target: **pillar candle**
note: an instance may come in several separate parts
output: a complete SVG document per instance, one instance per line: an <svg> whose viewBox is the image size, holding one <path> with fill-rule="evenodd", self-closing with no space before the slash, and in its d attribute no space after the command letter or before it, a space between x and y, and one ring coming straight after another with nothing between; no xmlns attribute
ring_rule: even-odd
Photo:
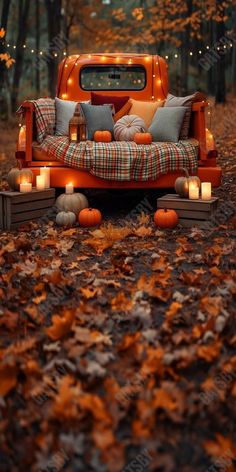
<svg viewBox="0 0 236 472"><path fill-rule="evenodd" d="M40 168L40 175L43 176L44 176L45 182L45 188L50 188L50 168L48 167L44 167Z"/></svg>
<svg viewBox="0 0 236 472"><path fill-rule="evenodd" d="M199 199L199 190L198 186L193 185L189 184L189 199Z"/></svg>
<svg viewBox="0 0 236 472"><path fill-rule="evenodd" d="M68 183L67 185L66 183L65 189L65 193L68 194L73 194L74 190L73 184L72 183Z"/></svg>
<svg viewBox="0 0 236 472"><path fill-rule="evenodd" d="M209 182L203 182L201 185L201 196L202 200L210 200L211 198L211 183Z"/></svg>
<svg viewBox="0 0 236 472"><path fill-rule="evenodd" d="M20 192L23 193L27 193L32 191L32 183L20 183Z"/></svg>
<svg viewBox="0 0 236 472"><path fill-rule="evenodd" d="M39 190L45 190L45 176L43 175L39 175L37 176L36 177L36 189Z"/></svg>

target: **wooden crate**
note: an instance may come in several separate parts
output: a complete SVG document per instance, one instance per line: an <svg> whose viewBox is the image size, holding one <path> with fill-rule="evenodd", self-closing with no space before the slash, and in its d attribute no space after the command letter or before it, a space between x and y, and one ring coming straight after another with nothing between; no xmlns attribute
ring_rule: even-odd
<svg viewBox="0 0 236 472"><path fill-rule="evenodd" d="M181 198L175 194L168 194L164 196L157 199L157 207L160 208L174 209L177 213L179 217L179 222L182 226L186 227L197 226L203 227L207 227L210 220L214 215L217 209L219 199L216 197L212 197L210 201L205 201L200 199L196 200L192 200Z"/></svg>
<svg viewBox="0 0 236 472"><path fill-rule="evenodd" d="M47 189L40 191L33 189L32 192L26 193L15 192L13 191L0 192L0 229L7 230L15 229L20 225L44 216L53 205L55 201L55 189Z"/></svg>

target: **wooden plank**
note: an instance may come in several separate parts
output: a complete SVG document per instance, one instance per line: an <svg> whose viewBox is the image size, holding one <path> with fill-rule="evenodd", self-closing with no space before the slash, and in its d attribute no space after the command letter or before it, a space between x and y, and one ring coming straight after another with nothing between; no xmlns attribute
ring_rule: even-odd
<svg viewBox="0 0 236 472"><path fill-rule="evenodd" d="M48 207L50 208L39 209L34 211L34 210L17 214L12 215L11 224L18 222L24 223L26 221L32 220L46 215L48 210L52 207Z"/></svg>
<svg viewBox="0 0 236 472"><path fill-rule="evenodd" d="M200 200L176 199L167 199L159 198L161 199L157 199L157 207L160 208L165 208L185 210L207 211L209 211L217 208L218 200L218 199L208 202Z"/></svg>
<svg viewBox="0 0 236 472"><path fill-rule="evenodd" d="M11 226L11 200L7 198L4 198L3 210L4 224L4 229L10 230Z"/></svg>
<svg viewBox="0 0 236 472"><path fill-rule="evenodd" d="M38 191L34 189L33 188L32 192L25 193L15 192L1 192L1 195L4 195L5 198L9 198L14 203L21 203L34 201L41 200L47 198L55 198L55 189L46 189L42 191Z"/></svg>
<svg viewBox="0 0 236 472"><path fill-rule="evenodd" d="M189 208L197 210L201 210L205 209L206 210L212 207L217 206L219 198L217 197L212 197L211 200L204 200L200 199L196 200L192 200L184 198L179 197L179 195L175 194L168 194L164 196L157 199L158 207L160 201L160 204L165 203L172 204L176 204L176 208L183 209L187 209L186 204L187 204ZM175 208L172 205L171 208Z"/></svg>
<svg viewBox="0 0 236 472"><path fill-rule="evenodd" d="M48 188L50 189L40 190L33 189L32 192L23 193L17 192L0 192L0 194L11 199L14 203L26 202L30 202L36 200L41 200L45 198L51 198L55 197L55 189L53 188Z"/></svg>
<svg viewBox="0 0 236 472"><path fill-rule="evenodd" d="M180 218L194 219L203 220L208 220L214 213L215 212L209 211L201 211L187 210L183 210L175 209L176 212Z"/></svg>
<svg viewBox="0 0 236 472"><path fill-rule="evenodd" d="M184 219L180 218L179 220L179 224L184 227L189 228L194 226L198 226L198 227L207 229L210 228L209 223L208 221L197 220L191 219Z"/></svg>
<svg viewBox="0 0 236 472"><path fill-rule="evenodd" d="M24 203L25 204L19 203L12 205L12 215L20 213L25 212L36 209L50 208L54 205L55 199L53 198L49 198L51 199L48 199Z"/></svg>

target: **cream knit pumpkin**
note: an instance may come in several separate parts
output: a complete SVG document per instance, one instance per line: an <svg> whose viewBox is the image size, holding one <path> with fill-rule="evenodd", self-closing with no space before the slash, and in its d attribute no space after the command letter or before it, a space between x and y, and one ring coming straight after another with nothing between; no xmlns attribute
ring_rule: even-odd
<svg viewBox="0 0 236 472"><path fill-rule="evenodd" d="M146 127L144 122L141 118L136 115L125 115L119 120L115 123L114 128L114 136L116 141L133 141L134 137L134 135L138 132L146 131Z"/></svg>

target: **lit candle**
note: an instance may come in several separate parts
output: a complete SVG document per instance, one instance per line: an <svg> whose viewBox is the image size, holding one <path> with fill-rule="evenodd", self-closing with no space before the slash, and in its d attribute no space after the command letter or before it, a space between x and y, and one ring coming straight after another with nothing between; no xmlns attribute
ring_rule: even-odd
<svg viewBox="0 0 236 472"><path fill-rule="evenodd" d="M20 183L20 192L23 193L27 193L32 191L32 183Z"/></svg>
<svg viewBox="0 0 236 472"><path fill-rule="evenodd" d="M65 193L68 194L73 194L74 190L73 184L72 183L68 183L67 185L66 183L65 189Z"/></svg>
<svg viewBox="0 0 236 472"><path fill-rule="evenodd" d="M190 183L189 186L189 199L196 200L194 199L199 199L199 187Z"/></svg>
<svg viewBox="0 0 236 472"><path fill-rule="evenodd" d="M211 198L211 183L209 182L203 182L205 183L201 183L201 196L202 200L210 200Z"/></svg>
<svg viewBox="0 0 236 472"><path fill-rule="evenodd" d="M24 125L20 127L18 139L17 150L20 151L25 151L26 145L26 126Z"/></svg>
<svg viewBox="0 0 236 472"><path fill-rule="evenodd" d="M206 144L207 152L208 152L215 149L215 143L214 138L211 132L206 128Z"/></svg>
<svg viewBox="0 0 236 472"><path fill-rule="evenodd" d="M50 168L48 167L42 167L44 168L40 168L40 175L43 176L44 176L45 182L45 188L50 188Z"/></svg>
<svg viewBox="0 0 236 472"><path fill-rule="evenodd" d="M43 175L38 175L40 176L36 176L36 189L39 190L44 190L45 188L45 176Z"/></svg>
<svg viewBox="0 0 236 472"><path fill-rule="evenodd" d="M77 139L77 133L71 133L71 141L75 141L76 143Z"/></svg>

